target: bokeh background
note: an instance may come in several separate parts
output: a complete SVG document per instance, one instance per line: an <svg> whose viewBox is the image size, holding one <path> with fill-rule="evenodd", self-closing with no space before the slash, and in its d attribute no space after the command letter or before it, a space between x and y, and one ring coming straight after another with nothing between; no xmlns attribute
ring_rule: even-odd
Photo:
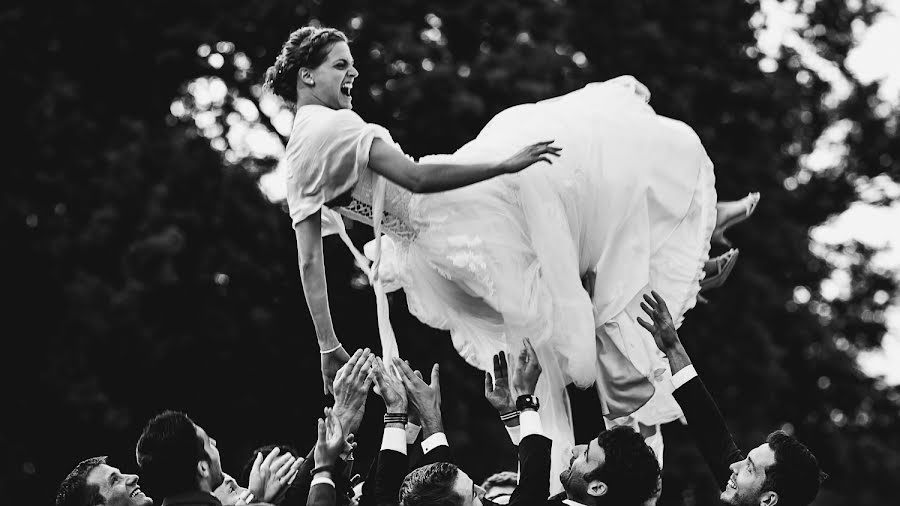
<svg viewBox="0 0 900 506"><path fill-rule="evenodd" d="M868 27L883 18L880 1L763 1L791 15L780 31L792 43L766 47L771 18L757 1L573 0L211 0L130 2L95 0L88 2L15 2L0 8L0 38L7 119L0 204L3 365L0 369L0 495L7 504L51 504L58 484L77 461L105 453L124 471L135 471L134 444L146 419L164 408L183 409L218 439L225 469L236 475L253 446L276 441L309 448L323 403L314 334L299 282L294 239L280 196L278 164L291 123L291 111L261 89L262 76L291 30L310 23L339 27L349 33L360 74L354 89L355 110L368 121L385 125L412 156L451 152L473 137L492 115L510 105L541 99L622 74L634 75L650 88L655 110L695 127L716 165L720 198L733 200L754 189L765 196L754 218L731 233L742 258L727 284L689 314L680 334L742 446L755 447L772 429L783 428L810 444L831 476L816 504L893 505L900 468L900 388L860 366L859 357L879 351L897 289L897 275L876 260L883 250L845 234L814 242L810 233L859 203L888 209L899 197L898 96L853 72L847 62ZM515 465L515 451L482 395L482 375L455 356L447 336L410 318L401 292L392 296L392 317L402 351L417 369L442 365L445 426L458 461L476 480ZM373 293L338 239L325 242L331 303L338 335L348 349L378 345ZM668 425L662 505L714 505L716 488L682 426ZM573 392L577 438L587 441L602 425L594 392ZM360 435L360 463L377 451L382 406L373 398ZM371 238L371 229L357 225L350 233L359 244ZM885 219L876 226L891 234L900 223Z"/></svg>

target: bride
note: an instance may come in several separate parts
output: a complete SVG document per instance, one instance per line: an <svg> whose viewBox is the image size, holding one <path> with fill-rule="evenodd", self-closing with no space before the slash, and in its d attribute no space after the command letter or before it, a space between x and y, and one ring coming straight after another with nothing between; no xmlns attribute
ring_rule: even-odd
<svg viewBox="0 0 900 506"><path fill-rule="evenodd" d="M566 385L572 382L583 389L595 383L608 419L653 426L682 416L672 397L668 364L636 322L642 294L654 288L670 305L676 323L695 304L700 288L721 285L737 259L737 249L709 260L710 239L725 243L723 231L752 214L760 195L754 193L737 202L717 203L712 165L696 134L683 123L656 115L648 103L650 92L630 75L591 85L563 96L510 108L493 117L476 138L451 155L428 156L416 162L406 156L383 127L367 123L352 111L352 83L358 74L345 35L337 29L306 27L293 31L266 77L267 88L297 107L287 150L287 201L296 238L303 290L317 333L325 389L329 390L336 372L349 357L334 333L328 302L321 237L337 232L369 275L376 294L379 330L384 357L398 355L389 321L386 292L404 288L410 312L430 326L449 330L456 350L473 366L490 371L495 352L517 353L525 336L534 344L544 370L538 389L545 428L554 440L555 468L558 472L573 439ZM371 262L350 243L340 215L374 226L376 239L364 249Z"/></svg>

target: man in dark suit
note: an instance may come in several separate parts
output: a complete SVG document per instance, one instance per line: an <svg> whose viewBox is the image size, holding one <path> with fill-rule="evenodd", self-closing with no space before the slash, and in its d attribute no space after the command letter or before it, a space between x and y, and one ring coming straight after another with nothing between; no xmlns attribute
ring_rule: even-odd
<svg viewBox="0 0 900 506"><path fill-rule="evenodd" d="M652 324L638 318L639 323L652 334L657 345L666 355L669 361L675 387L674 396L682 408L690 430L698 445L722 492L720 498L724 503L737 506L749 505L762 506L805 506L813 501L825 476L820 470L816 459L809 449L795 438L781 431L772 432L765 442L752 450L745 456L737 447L716 405L698 376L677 334L670 314L664 301L656 292L652 292L652 297L645 295L642 307L651 318Z"/></svg>
<svg viewBox="0 0 900 506"><path fill-rule="evenodd" d="M175 506L200 505L221 506L220 494L215 493L226 483L226 476L222 470L220 458L215 439L210 437L203 428L193 422L184 412L166 411L150 419L137 442L136 457L148 490L158 498L162 498L162 506ZM297 474L301 461L288 456L283 460L277 460L277 470L269 474L262 487L264 495L278 497L280 492ZM268 497L255 497L259 500L272 500Z"/></svg>
<svg viewBox="0 0 900 506"><path fill-rule="evenodd" d="M512 390L509 385L505 355L499 354L494 359L494 380L486 379L486 396L498 411L508 409L510 402L502 397L514 391L519 395L515 403L518 410L520 440L519 447L520 481L509 501L510 506L580 505L591 506L639 506L654 497L659 487L660 470L656 458L641 436L628 427L618 427L601 433L587 445L580 445L575 448L568 468L559 476L566 493L549 499L550 458L551 440L544 436L538 411L540 402L533 396L541 370L537 355L527 338L512 373ZM462 470L452 466L435 464L418 469L406 477L400 493L401 506L426 506L436 504L450 506L483 506L479 488Z"/></svg>

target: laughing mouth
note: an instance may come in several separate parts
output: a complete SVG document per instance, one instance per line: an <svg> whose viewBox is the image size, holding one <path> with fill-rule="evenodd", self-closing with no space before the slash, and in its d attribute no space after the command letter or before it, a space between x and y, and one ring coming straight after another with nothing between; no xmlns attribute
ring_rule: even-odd
<svg viewBox="0 0 900 506"><path fill-rule="evenodd" d="M733 477L730 477L727 483L727 487L729 487L735 489L736 489L736 484Z"/></svg>
<svg viewBox="0 0 900 506"><path fill-rule="evenodd" d="M141 495L143 495L143 493L140 488L141 487L137 487L130 493L129 497L133 498L140 494Z"/></svg>
<svg viewBox="0 0 900 506"><path fill-rule="evenodd" d="M349 97L353 86L353 82L347 82L342 84L340 88L340 92L344 95Z"/></svg>

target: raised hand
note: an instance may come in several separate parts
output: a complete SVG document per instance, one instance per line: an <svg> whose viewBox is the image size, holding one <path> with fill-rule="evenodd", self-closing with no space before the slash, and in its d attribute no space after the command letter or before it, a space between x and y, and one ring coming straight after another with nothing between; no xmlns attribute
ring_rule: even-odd
<svg viewBox="0 0 900 506"><path fill-rule="evenodd" d="M552 146L553 140L540 142L527 146L508 159L502 162L504 172L509 173L513 173L518 172L526 168L539 161L543 161L552 164L551 157L560 157L559 153L562 148Z"/></svg>
<svg viewBox="0 0 900 506"><path fill-rule="evenodd" d="M439 374L439 367L436 363L432 369L430 383L425 383L420 373L413 371L406 362L394 357L394 365L405 388L408 401L419 416L422 423L426 428L426 432L442 432L441 401Z"/></svg>
<svg viewBox="0 0 900 506"><path fill-rule="evenodd" d="M524 346L518 357L513 373L512 380L513 387L517 395L533 395L542 370L536 353L528 338L523 339Z"/></svg>
<svg viewBox="0 0 900 506"><path fill-rule="evenodd" d="M638 316L637 320L639 324L651 333L659 349L668 354L670 350L680 347L681 344L670 313L665 302L657 292L652 291L652 297L645 294L643 296L644 302L640 303L642 308L652 320L652 324L647 322Z"/></svg>
<svg viewBox="0 0 900 506"><path fill-rule="evenodd" d="M407 413L407 395L406 390L402 382L394 372L388 370L380 357L376 357L373 369L373 377L376 387L376 393L381 396L385 404L388 413Z"/></svg>
<svg viewBox="0 0 900 506"><path fill-rule="evenodd" d="M484 395L488 401L494 408L501 415L516 411L515 399L510 389L507 360L505 353L501 351L493 356L493 379L490 372L485 373Z"/></svg>
<svg viewBox="0 0 900 506"><path fill-rule="evenodd" d="M249 480L249 489L256 498L264 502L277 502L287 490L296 477L300 466L304 461L303 457L296 458L288 452L281 454L281 449L276 447L264 458L262 453L258 453L251 468Z"/></svg>
<svg viewBox="0 0 900 506"><path fill-rule="evenodd" d="M320 353L320 362L323 380L325 394L333 393L333 383L337 373L349 360L350 356L343 347L340 347L328 353Z"/></svg>
<svg viewBox="0 0 900 506"><path fill-rule="evenodd" d="M247 489L240 487L232 477L224 472L224 479L221 485L215 489L212 493L222 504L222 506L242 506L252 502L254 495Z"/></svg>
<svg viewBox="0 0 900 506"><path fill-rule="evenodd" d="M346 450L347 442L344 437L342 428L339 421L332 408L325 408L324 413L324 419L320 418L317 426L318 432L318 436L314 452L314 459L315 467L332 466L337 462L343 452Z"/></svg>
<svg viewBox="0 0 900 506"><path fill-rule="evenodd" d="M333 385L333 390L335 398L334 410L345 433L354 433L358 428L364 415L367 395L373 381L371 373L375 362L375 355L366 347L356 351L346 364L336 373Z"/></svg>

